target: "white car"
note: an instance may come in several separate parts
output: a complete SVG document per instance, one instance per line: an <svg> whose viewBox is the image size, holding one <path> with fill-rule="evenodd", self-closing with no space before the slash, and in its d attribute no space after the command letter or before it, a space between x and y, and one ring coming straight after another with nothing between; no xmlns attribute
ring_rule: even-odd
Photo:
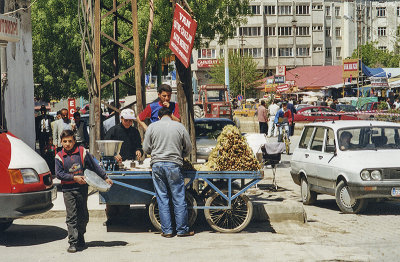
<svg viewBox="0 0 400 262"><path fill-rule="evenodd" d="M337 205L343 213L359 213L365 209L370 199L391 198L400 198L400 124L389 122L356 120L352 121L346 121L322 122L305 125L298 146L293 153L291 164L291 173L293 181L301 187L301 196L304 204L311 204L315 202L318 194L327 194L335 196Z"/></svg>

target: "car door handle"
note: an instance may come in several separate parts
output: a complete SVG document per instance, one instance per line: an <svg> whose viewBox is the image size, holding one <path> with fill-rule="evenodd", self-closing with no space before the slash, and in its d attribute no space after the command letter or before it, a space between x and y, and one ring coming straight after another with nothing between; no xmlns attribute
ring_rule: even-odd
<svg viewBox="0 0 400 262"><path fill-rule="evenodd" d="M305 157L308 158L309 156L309 154L305 154Z"/></svg>
<svg viewBox="0 0 400 262"><path fill-rule="evenodd" d="M322 158L323 160L323 156L319 156L320 161Z"/></svg>

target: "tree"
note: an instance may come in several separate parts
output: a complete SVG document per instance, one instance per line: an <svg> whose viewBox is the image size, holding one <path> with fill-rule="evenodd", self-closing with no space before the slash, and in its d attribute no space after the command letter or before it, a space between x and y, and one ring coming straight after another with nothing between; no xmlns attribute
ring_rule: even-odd
<svg viewBox="0 0 400 262"><path fill-rule="evenodd" d="M242 84L245 90L246 97L250 97L254 96L256 92L255 87L260 84L256 82L264 77L263 73L257 70L257 63L251 56L247 55L242 56L238 53L229 52L228 62L229 64L229 74L230 90L233 97L234 97L241 93ZM212 82L216 84L224 84L225 80L225 76L224 57L218 59L218 63L213 66L209 72L212 77ZM243 84L240 82L243 78Z"/></svg>
<svg viewBox="0 0 400 262"><path fill-rule="evenodd" d="M395 54L394 52L390 52L386 50L381 50L376 47L377 42L368 42L367 44L360 46L360 57L362 57L362 61L366 66L373 67L398 67L400 60L400 54ZM358 58L357 48L352 53L352 58Z"/></svg>

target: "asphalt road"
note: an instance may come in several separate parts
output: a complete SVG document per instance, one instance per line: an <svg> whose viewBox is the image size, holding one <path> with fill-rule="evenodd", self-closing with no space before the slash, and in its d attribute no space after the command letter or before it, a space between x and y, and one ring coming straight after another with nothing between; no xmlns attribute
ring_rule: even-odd
<svg viewBox="0 0 400 262"><path fill-rule="evenodd" d="M20 219L0 236L0 261L69 261L182 261L350 261L399 261L400 251L398 247L400 228L400 202L386 202L370 204L365 214L357 215L342 214L337 206L333 197L320 195L315 206L304 206L307 216L307 223L288 221L278 223L260 222L253 221L243 232L234 234L225 234L213 232L201 217L195 224L196 235L189 238L177 238L165 239L155 232L151 225L145 210L133 210L128 219L123 220L117 225L107 228L103 226L104 216L91 216L86 237L88 248L75 254L67 253L67 236L65 217L49 217L45 215L40 218ZM289 172L290 155L282 155L282 162L277 169L277 183L279 187L277 191L272 190L271 184L272 172L268 166L265 171L265 179L259 183L258 187L250 196L256 203L257 199L283 204L290 201L299 203L299 187L292 182ZM291 139L293 150L299 138L298 136Z"/></svg>

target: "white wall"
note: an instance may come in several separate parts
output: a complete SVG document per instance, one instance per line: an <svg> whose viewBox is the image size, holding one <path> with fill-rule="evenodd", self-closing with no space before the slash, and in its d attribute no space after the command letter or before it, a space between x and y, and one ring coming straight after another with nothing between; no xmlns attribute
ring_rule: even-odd
<svg viewBox="0 0 400 262"><path fill-rule="evenodd" d="M21 40L17 43L9 43L7 46L7 59L8 85L5 94L5 111L8 130L21 139L31 147L35 148L35 134L34 111L34 91L33 72L32 35L30 9L29 11L18 12L21 23ZM15 0L9 0L8 6L6 2L5 12L8 12L7 8L15 5L10 3ZM29 4L29 1L16 1L20 6Z"/></svg>

